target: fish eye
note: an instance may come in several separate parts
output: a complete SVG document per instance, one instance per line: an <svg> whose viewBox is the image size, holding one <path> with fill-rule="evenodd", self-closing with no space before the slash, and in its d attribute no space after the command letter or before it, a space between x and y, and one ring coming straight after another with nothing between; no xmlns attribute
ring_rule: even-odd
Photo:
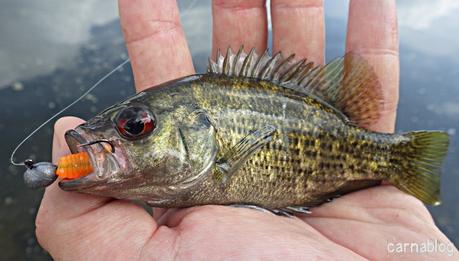
<svg viewBox="0 0 459 261"><path fill-rule="evenodd" d="M140 107L129 107L125 108L119 112L115 120L116 127L120 135L125 138L131 140L139 139L149 134L153 131L156 126L154 116L147 109Z"/></svg>

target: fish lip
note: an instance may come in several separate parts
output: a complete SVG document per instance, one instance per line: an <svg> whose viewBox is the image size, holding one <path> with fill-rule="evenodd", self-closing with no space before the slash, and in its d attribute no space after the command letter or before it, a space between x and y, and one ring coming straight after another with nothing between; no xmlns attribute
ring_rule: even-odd
<svg viewBox="0 0 459 261"><path fill-rule="evenodd" d="M83 151L88 153L91 164L94 170L93 172L83 177L71 180L62 180L58 183L60 188L66 191L76 191L89 188L95 186L105 183L106 181L102 179L98 179L96 176L96 172L98 171L95 156L96 152L94 150L91 146L78 146L87 142L93 139L86 134L83 134L74 129L71 129L66 132L64 136L67 144L72 154L74 154Z"/></svg>
<svg viewBox="0 0 459 261"><path fill-rule="evenodd" d="M72 154L78 153L80 147L77 145L81 144L86 143L89 141L87 139L75 130L73 129L69 129L64 135L64 137L69 148ZM85 149L86 150L87 149L83 147L83 149Z"/></svg>
<svg viewBox="0 0 459 261"><path fill-rule="evenodd" d="M80 191L84 189L88 189L95 186L105 183L103 180L99 181L96 181L87 176L93 175L92 174L92 173L84 177L72 180L60 180L58 184L61 189L65 191Z"/></svg>

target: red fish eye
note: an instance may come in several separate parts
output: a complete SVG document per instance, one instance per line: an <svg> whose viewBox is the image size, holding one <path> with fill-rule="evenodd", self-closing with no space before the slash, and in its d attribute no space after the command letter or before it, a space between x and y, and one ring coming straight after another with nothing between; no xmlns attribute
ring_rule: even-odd
<svg viewBox="0 0 459 261"><path fill-rule="evenodd" d="M116 119L116 126L118 131L120 135L127 139L137 139L145 136L153 131L155 127L155 119L149 111L144 108L138 107L129 107L120 111Z"/></svg>

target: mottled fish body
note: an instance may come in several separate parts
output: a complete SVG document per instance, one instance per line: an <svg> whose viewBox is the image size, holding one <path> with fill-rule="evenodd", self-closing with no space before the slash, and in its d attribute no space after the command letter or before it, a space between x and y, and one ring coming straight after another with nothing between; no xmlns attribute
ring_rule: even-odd
<svg viewBox="0 0 459 261"><path fill-rule="evenodd" d="M218 55L215 62L210 62L208 74L190 76L163 84L140 93L119 104L113 106L66 134L66 140L73 153L86 149L90 156L94 173L82 178L60 182L61 189L111 197L141 200L158 207L184 207L208 204L230 205L235 204L254 205L273 210L284 210L302 212L305 208L318 205L340 195L377 185L383 180L387 180L403 191L415 196L427 204L439 204L439 170L448 146L448 136L443 132L423 131L400 134L388 134L369 131L366 127L378 120L382 109L380 86L370 67L360 57L349 54L326 65L316 67L304 61L291 62L293 57L284 58L279 54L272 57L267 54L258 57L253 51L247 54L240 51L234 55L230 50L226 56ZM100 139L109 140L116 150L109 151L100 144L83 147L77 145Z"/></svg>

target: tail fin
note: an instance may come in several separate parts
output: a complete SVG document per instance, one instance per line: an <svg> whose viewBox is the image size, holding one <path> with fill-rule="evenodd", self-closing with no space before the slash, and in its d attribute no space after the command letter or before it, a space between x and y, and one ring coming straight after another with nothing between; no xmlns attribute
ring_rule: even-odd
<svg viewBox="0 0 459 261"><path fill-rule="evenodd" d="M418 131L416 132L410 132L404 135L410 139L408 142L403 144L398 150L401 154L402 161L400 167L401 172L400 175L392 175L390 179L393 185L405 192L416 197L426 204L437 205L441 204L440 193L440 171L442 163L448 149L449 137L445 132L435 131Z"/></svg>

